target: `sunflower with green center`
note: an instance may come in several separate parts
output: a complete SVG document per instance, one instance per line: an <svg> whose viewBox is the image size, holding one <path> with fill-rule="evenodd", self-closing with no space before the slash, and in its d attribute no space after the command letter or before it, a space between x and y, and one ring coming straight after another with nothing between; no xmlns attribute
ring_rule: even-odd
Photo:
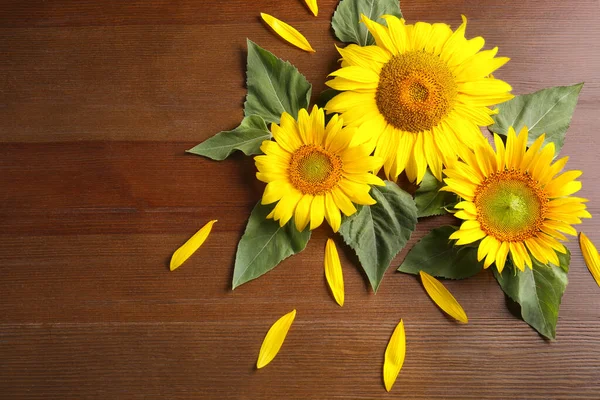
<svg viewBox="0 0 600 400"><path fill-rule="evenodd" d="M342 92L329 101L325 107L328 113L340 113L348 126L366 125L376 146L375 155L384 159L385 175L394 179L405 170L409 180L420 183L428 166L438 180L442 181L442 164L461 154L463 148L471 148L484 142L479 126L487 126L493 123L491 116L494 112L488 106L501 103L512 98L510 85L490 75L510 59L505 57L495 58L498 48L481 51L485 40L479 36L469 40L465 39L466 19L463 15L463 24L454 33L447 24L439 23L432 24L421 22L411 25L393 16L383 16L388 26L374 22L363 15L361 19L375 39L376 45L362 47L354 44L338 49L342 57L342 67L330 75L336 77L326 83L329 87Z"/></svg>
<svg viewBox="0 0 600 400"><path fill-rule="evenodd" d="M563 233L576 235L576 230L570 225L581 223L581 218L591 218L585 204L586 199L570 196L581 189L581 182L575 180L581 175L581 171L568 171L558 175L566 164L568 157L564 157L553 163L556 148L552 142L542 147L546 135L539 136L528 150L527 146L528 128L523 128L517 136L511 126L505 146L499 135L494 135L496 151L487 143L477 146L474 152L465 152L463 160L453 162L450 167L444 170L446 187L441 189L452 192L465 199L454 207L460 210L454 215L464 221L458 230L451 235L449 239L457 239L456 245L465 245L481 240L478 246L478 261L484 260L485 269L495 262L498 271L502 272L509 252L516 267L523 271L525 266L532 267L531 255L544 265L550 263L560 265L556 252L566 253L566 248L557 240L567 240Z"/></svg>
<svg viewBox="0 0 600 400"><path fill-rule="evenodd" d="M262 204L277 203L267 218L277 219L282 227L293 217L297 229L302 232L309 223L311 230L317 228L326 219L334 231L338 232L341 222L341 212L348 217L358 211L353 203L361 205L375 205L375 200L369 195L370 185L385 185L381 179L369 172L380 168L383 162L379 157L370 156L374 149L368 142L368 137L362 129L344 128L344 120L335 114L325 127L324 110L315 106L309 116L305 108L299 111L297 121L285 112L281 117L280 125L272 124L271 129L274 141L264 141L260 147L264 154L254 158L258 171L256 175L259 180L267 183L262 199Z"/></svg>

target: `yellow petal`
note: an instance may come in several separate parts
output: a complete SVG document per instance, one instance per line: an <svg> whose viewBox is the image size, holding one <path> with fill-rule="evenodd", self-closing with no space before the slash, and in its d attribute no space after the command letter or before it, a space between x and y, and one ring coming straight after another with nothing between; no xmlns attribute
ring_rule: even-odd
<svg viewBox="0 0 600 400"><path fill-rule="evenodd" d="M316 52L311 46L308 41L301 33L291 26L282 21L275 18L269 14L261 13L262 19L280 36L285 40L297 47L305 51L310 52Z"/></svg>
<svg viewBox="0 0 600 400"><path fill-rule="evenodd" d="M296 311L295 309L283 316L271 326L264 339L260 350L257 362L257 367L258 369L262 368L270 363L278 353L296 316Z"/></svg>
<svg viewBox="0 0 600 400"><path fill-rule="evenodd" d="M326 278L333 295L336 301L340 306L344 306L344 286L342 270L340 261L336 246L332 239L328 239L326 244L324 265Z"/></svg>
<svg viewBox="0 0 600 400"><path fill-rule="evenodd" d="M501 242L493 238L488 245L487 251L487 255L484 262L484 269L488 269L491 265L496 259L497 254L501 246Z"/></svg>
<svg viewBox="0 0 600 400"><path fill-rule="evenodd" d="M184 263L194 252L198 250L200 246L204 243L211 231L213 224L218 220L212 220L204 226L189 239L179 248L175 251L171 259L170 264L170 270L172 271L176 269Z"/></svg>
<svg viewBox="0 0 600 400"><path fill-rule="evenodd" d="M567 196L573 193L567 193L570 191L566 189L570 185L577 188L577 190L581 188L581 183L574 180L576 179L582 174L582 171L572 170L563 173L557 177L553 179L550 183L545 186L545 190L553 197L560 197ZM575 185L572 184L575 181Z"/></svg>
<svg viewBox="0 0 600 400"><path fill-rule="evenodd" d="M340 212L334 201L333 197L331 193L325 193L325 218L328 222L334 232L338 232L341 224L341 217Z"/></svg>
<svg viewBox="0 0 600 400"><path fill-rule="evenodd" d="M393 54L397 54L398 52L389 34L389 30L384 26L376 22L369 19L368 17L361 13L361 19L373 36L378 46L383 48Z"/></svg>
<svg viewBox="0 0 600 400"><path fill-rule="evenodd" d="M579 237L580 241L580 247L586 264L590 272L596 281L599 287L600 285L600 256L596 248L592 242L588 238L585 234L581 232Z"/></svg>
<svg viewBox="0 0 600 400"><path fill-rule="evenodd" d="M298 231L302 232L310 221L310 217L311 207L314 197L314 196L309 194L305 194L300 200L297 205L295 211L295 224Z"/></svg>
<svg viewBox="0 0 600 400"><path fill-rule="evenodd" d="M349 81L353 81L361 83L379 83L379 75L375 72L369 69L358 66L346 66L348 67L341 68L331 73L329 76L339 77Z"/></svg>
<svg viewBox="0 0 600 400"><path fill-rule="evenodd" d="M347 216L353 215L357 210L348 197L339 187L333 187L330 192L333 198L335 203L342 212Z"/></svg>
<svg viewBox="0 0 600 400"><path fill-rule="evenodd" d="M457 301L452 295L437 279L423 271L420 271L420 275L422 280L423 285L428 294L435 303L445 312L460 322L464 323L468 323L468 319L466 314L463 309Z"/></svg>
<svg viewBox="0 0 600 400"><path fill-rule="evenodd" d="M325 214L325 195L315 195L313 201L311 205L310 214L310 229L313 230L320 226L324 220Z"/></svg>
<svg viewBox="0 0 600 400"><path fill-rule="evenodd" d="M315 17L318 16L318 7L317 0L305 0L306 3L308 7Z"/></svg>
<svg viewBox="0 0 600 400"><path fill-rule="evenodd" d="M388 392L391 391L404 362L406 350L405 332L403 322L401 319L393 333L386 348L384 365L383 370L383 374L385 387Z"/></svg>
<svg viewBox="0 0 600 400"><path fill-rule="evenodd" d="M495 258L496 265L498 272L502 273L503 270L506 262L506 259L508 255L509 247L509 242L502 242L499 247L496 253L496 260ZM546 263L545 261L544 264Z"/></svg>

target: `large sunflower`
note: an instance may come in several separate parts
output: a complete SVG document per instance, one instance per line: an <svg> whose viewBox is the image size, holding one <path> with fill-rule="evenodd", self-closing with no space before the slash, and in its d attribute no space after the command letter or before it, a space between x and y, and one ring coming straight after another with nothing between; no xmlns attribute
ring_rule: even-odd
<svg viewBox="0 0 600 400"><path fill-rule="evenodd" d="M464 245L481 240L478 246L478 261L485 259L484 268L495 262L499 272L503 270L509 252L516 267L523 270L525 265L532 267L531 255L543 264L551 263L560 265L556 252L566 253L566 248L556 239L567 240L561 232L576 236L576 230L570 225L581 223L581 218L591 218L585 206L586 199L569 196L580 190L581 182L575 180L581 175L581 171L568 171L556 176L566 164L568 156L552 163L555 153L554 142L541 147L546 135L542 135L527 149L528 130L524 127L517 137L512 126L508 133L506 147L498 135L494 135L496 151L487 143L476 147L475 151L463 154L464 161L457 161L444 171L446 187L442 189L453 192L465 199L455 206L459 211L454 215L464 220L461 227L449 237L457 240L456 245Z"/></svg>
<svg viewBox="0 0 600 400"><path fill-rule="evenodd" d="M481 51L485 40L479 36L470 40L465 39L466 19L463 15L463 24L454 33L448 25L441 23L432 24L421 22L411 25L393 16L383 16L387 23L387 27L371 20L363 15L362 20L375 39L377 45L361 47L353 44L338 50L342 57L342 68L332 73L335 78L327 82L328 86L341 92L325 105L327 112L341 113L344 120L349 126L367 125L377 146L374 154L384 159L384 174L394 179L405 169L409 180L420 183L428 165L438 180L442 180L442 163L459 155L463 147L471 148L484 140L478 127L492 124L491 111L487 106L503 102L513 97L509 92L512 88L506 83L492 77L491 73L509 61L507 57L494 58L498 48Z"/></svg>
<svg viewBox="0 0 600 400"><path fill-rule="evenodd" d="M260 149L266 154L255 157L258 179L267 183L262 199L263 204L278 203L267 217L277 219L282 227L294 216L296 228L301 232L310 222L310 230L320 226L325 217L334 231L338 231L341 223L341 212L348 216L354 214L357 210L353 203L364 205L375 204L375 200L369 195L370 185L384 185L383 180L368 172L382 167L383 160L370 155L373 151L373 146L365 143L363 131L351 128L344 128L342 119L335 114L326 126L324 122L324 110L315 106L310 114L304 109L299 110L298 121L285 112L281 117L280 125L272 124L271 129L274 141L264 141Z"/></svg>

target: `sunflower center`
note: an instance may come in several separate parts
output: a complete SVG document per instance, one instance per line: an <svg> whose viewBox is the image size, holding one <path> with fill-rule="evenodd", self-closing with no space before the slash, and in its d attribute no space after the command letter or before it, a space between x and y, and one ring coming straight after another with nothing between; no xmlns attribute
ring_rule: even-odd
<svg viewBox="0 0 600 400"><path fill-rule="evenodd" d="M291 182L298 190L304 194L322 194L328 191L335 186L342 176L342 161L340 157L325 151L322 147L314 145L303 145L293 153L289 166L289 177Z"/></svg>
<svg viewBox="0 0 600 400"><path fill-rule="evenodd" d="M487 234L501 241L512 242L522 241L533 236L539 231L544 219L549 199L538 183L532 179L529 175L517 170L512 169L494 173L485 180L476 190L474 201L477 211L477 218L482 230Z"/></svg>
<svg viewBox="0 0 600 400"><path fill-rule="evenodd" d="M457 85L450 69L438 56L420 51L413 51L395 56L382 67L376 95L376 103L379 110L388 123L401 130L411 132L419 132L429 130L440 122L452 108L457 94Z"/></svg>

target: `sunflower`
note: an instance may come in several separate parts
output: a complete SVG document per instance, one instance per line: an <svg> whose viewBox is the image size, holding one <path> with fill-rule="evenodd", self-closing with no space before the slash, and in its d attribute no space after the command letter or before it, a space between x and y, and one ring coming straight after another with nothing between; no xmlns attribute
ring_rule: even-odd
<svg viewBox="0 0 600 400"><path fill-rule="evenodd" d="M576 235L576 230L570 225L581 223L581 218L591 218L585 206L586 199L570 196L581 189L581 182L575 180L581 175L581 171L568 171L556 176L566 166L567 156L553 163L556 148L552 142L542 147L546 135L541 135L527 150L528 128L523 128L517 136L511 126L505 146L498 134L494 136L496 151L487 143L476 148L474 152L465 152L463 161L457 161L444 171L446 185L442 190L450 191L465 199L454 207L460 210L454 216L464 220L460 228L449 239L457 239L456 245L465 245L481 240L478 246L478 261L485 259L484 268L495 262L498 270L502 272L509 252L514 263L522 271L525 265L532 267L532 256L544 265L550 263L560 265L556 252L566 253L566 248L556 239L567 240L562 233Z"/></svg>
<svg viewBox="0 0 600 400"><path fill-rule="evenodd" d="M405 170L409 179L420 184L428 165L438 181L442 179L442 164L460 154L462 147L470 148L484 141L479 126L487 126L493 123L491 116L494 112L488 106L512 99L509 84L492 77L491 73L506 63L510 59L505 57L494 58L498 48L481 51L485 39L478 37L469 40L465 39L466 19L463 15L463 24L454 33L448 25L441 23L432 24L421 22L411 25L393 16L384 15L387 27L371 20L363 15L362 20L375 39L376 45L362 47L352 44L338 50L342 57L341 68L330 75L336 77L326 83L329 87L342 92L329 101L324 108L329 113L340 113L349 127L366 124L376 145L375 155L384 159L384 173L394 179Z"/></svg>
<svg viewBox="0 0 600 400"><path fill-rule="evenodd" d="M281 117L280 125L272 124L271 129L274 141L264 141L260 149L266 154L255 157L255 161L258 171L256 175L259 180L267 183L262 199L262 205L278 202L267 218L277 219L282 227L294 216L296 228L302 232L310 222L310 230L320 226L325 218L334 231L338 232L341 222L341 212L347 216L354 214L357 210L353 203L361 205L375 205L375 200L369 195L370 185L385 185L381 179L369 172L381 168L383 161L377 157L370 156L374 147L364 142L368 138L361 129L344 128L342 118L335 114L325 127L324 110L315 106L309 116L305 108L298 112L298 122L285 112Z"/></svg>

